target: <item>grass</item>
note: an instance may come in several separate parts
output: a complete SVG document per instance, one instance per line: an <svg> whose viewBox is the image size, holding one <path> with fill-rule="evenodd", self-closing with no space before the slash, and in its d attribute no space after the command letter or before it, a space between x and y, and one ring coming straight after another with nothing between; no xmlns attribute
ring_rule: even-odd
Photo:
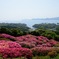
<svg viewBox="0 0 59 59"><path fill-rule="evenodd" d="M59 53L56 57L52 58L51 58L48 56L39 56L40 59L59 59Z"/></svg>
<svg viewBox="0 0 59 59"><path fill-rule="evenodd" d="M59 53L55 58L51 58L48 56L39 56L39 59L59 59ZM25 59L23 58L12 58L15 59ZM36 57L31 58L34 59L36 59ZM0 59L3 59L1 56ZM10 59L9 57L8 59Z"/></svg>

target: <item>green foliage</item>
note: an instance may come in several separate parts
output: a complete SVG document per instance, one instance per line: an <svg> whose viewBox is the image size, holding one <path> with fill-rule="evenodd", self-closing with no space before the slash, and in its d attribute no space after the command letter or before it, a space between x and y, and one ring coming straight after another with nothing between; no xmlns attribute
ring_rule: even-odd
<svg viewBox="0 0 59 59"><path fill-rule="evenodd" d="M59 36L59 24L56 28L56 32Z"/></svg>
<svg viewBox="0 0 59 59"><path fill-rule="evenodd" d="M31 30L30 32L29 28L30 30L29 26L28 28L26 24L17 23L19 24L13 23L0 23L0 33L4 33L9 34L14 36L18 36L28 34L36 35L37 36L41 35L46 37L50 39L54 39L58 41L59 41L59 24L50 23L46 23L38 24L33 25L34 28L38 28L34 30Z"/></svg>
<svg viewBox="0 0 59 59"><path fill-rule="evenodd" d="M48 56L50 56L50 58L53 58L57 56L57 52L56 51L52 51L48 53Z"/></svg>
<svg viewBox="0 0 59 59"><path fill-rule="evenodd" d="M7 33L11 34L11 33L10 29L2 27L0 29L0 33L6 33L9 34Z"/></svg>
<svg viewBox="0 0 59 59"><path fill-rule="evenodd" d="M43 23L39 24L34 24L33 27L35 28L46 29L52 29L52 30L56 29L57 24L51 23Z"/></svg>
<svg viewBox="0 0 59 59"><path fill-rule="evenodd" d="M1 27L0 29L0 33L4 33L9 34L14 36L18 36L27 34L27 32L25 31L23 31L18 28L10 28L12 29Z"/></svg>
<svg viewBox="0 0 59 59"><path fill-rule="evenodd" d="M12 32L11 34L14 36L18 36L23 35L23 32L21 30L17 29L11 29L11 33Z"/></svg>
<svg viewBox="0 0 59 59"><path fill-rule="evenodd" d="M55 39L56 33L50 30L45 30L45 33L41 34L44 36L48 37L50 39Z"/></svg>
<svg viewBox="0 0 59 59"><path fill-rule="evenodd" d="M35 30L30 32L30 34L38 36L41 35L47 37L49 39L54 39L58 41L59 41L59 35L56 34L55 31L51 30L41 29L37 29Z"/></svg>
<svg viewBox="0 0 59 59"><path fill-rule="evenodd" d="M0 23L0 29L1 27L10 29L17 28L18 28L22 31L28 31L30 29L26 24L20 23Z"/></svg>
<svg viewBox="0 0 59 59"><path fill-rule="evenodd" d="M35 30L30 32L30 34L38 36L46 32L44 31L46 30L41 29L37 29Z"/></svg>
<svg viewBox="0 0 59 59"><path fill-rule="evenodd" d="M55 38L55 40L59 41L59 35L56 35Z"/></svg>
<svg viewBox="0 0 59 59"><path fill-rule="evenodd" d="M0 40L9 40L11 39L4 38L0 38Z"/></svg>
<svg viewBox="0 0 59 59"><path fill-rule="evenodd" d="M42 35L48 37L50 39L54 39L58 41L59 41L59 23L56 24L52 23L42 23L40 24L34 24L33 27L36 28L35 33L36 31L37 30L42 29L42 30L37 32L41 33L37 35ZM35 36L37 34L36 32ZM43 30L44 32L41 31ZM33 30L33 32L34 32L34 31Z"/></svg>

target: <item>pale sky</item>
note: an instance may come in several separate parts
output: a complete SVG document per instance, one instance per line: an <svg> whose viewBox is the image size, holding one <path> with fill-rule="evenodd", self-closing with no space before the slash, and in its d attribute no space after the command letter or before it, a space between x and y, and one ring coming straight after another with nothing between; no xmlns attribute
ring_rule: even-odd
<svg viewBox="0 0 59 59"><path fill-rule="evenodd" d="M0 22L3 21L8 21L6 22L11 21L19 21L23 19L27 19L38 18L46 18L55 17L59 17L59 0L0 0Z"/></svg>

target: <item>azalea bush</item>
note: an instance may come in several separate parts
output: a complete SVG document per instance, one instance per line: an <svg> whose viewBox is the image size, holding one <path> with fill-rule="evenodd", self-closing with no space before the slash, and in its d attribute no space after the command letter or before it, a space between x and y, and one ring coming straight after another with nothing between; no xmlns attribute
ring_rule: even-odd
<svg viewBox="0 0 59 59"><path fill-rule="evenodd" d="M0 38L5 38L9 39L13 41L15 41L15 37L11 35L3 33L4 34L0 34Z"/></svg>
<svg viewBox="0 0 59 59"><path fill-rule="evenodd" d="M0 57L5 58L14 58L21 57L19 58L23 57L26 57L27 59L32 58L32 51L30 49L26 48L0 48Z"/></svg>
<svg viewBox="0 0 59 59"><path fill-rule="evenodd" d="M15 42L3 40L0 40L0 48L20 48L21 46L21 45Z"/></svg>
<svg viewBox="0 0 59 59"><path fill-rule="evenodd" d="M50 41L47 37L41 36L37 36L31 35L27 34L29 35L19 36L15 38L16 42L18 42L21 46L30 48L37 47L51 47L55 46L58 42L53 39L50 39Z"/></svg>
<svg viewBox="0 0 59 59"><path fill-rule="evenodd" d="M51 57L51 56L54 56L53 53L57 52L56 53L59 53L59 48L57 48L57 47L59 43L58 43L59 42L53 39L49 39L47 37L44 37L44 36L34 36L34 35L30 35L31 34L23 35L23 36L17 36L16 38L15 36L12 36L8 34L4 34L4 33L0 34L0 38L4 39L4 40L0 40L0 56L4 58L17 58L20 57L21 58L21 57L25 57L25 58L30 59L32 58L32 56L46 56L46 55L49 55L49 56ZM5 39L10 39L10 40L5 40ZM51 53L52 50L53 52ZM54 52L54 51L56 51ZM50 56L50 55L52 55ZM4 38L5 38L5 39Z"/></svg>
<svg viewBox="0 0 59 59"><path fill-rule="evenodd" d="M24 57L28 58L28 59L32 57L32 51L30 49L26 48L22 48L21 45L15 42L10 41L0 40L0 57L7 58L11 58Z"/></svg>
<svg viewBox="0 0 59 59"><path fill-rule="evenodd" d="M50 40L46 37L42 36L38 36L30 35L31 34L21 36L15 37L8 34L3 34L5 33L1 34L0 33L0 38L3 38L10 39L10 40L18 42L21 46L30 48L37 47L52 47L56 45L57 43L58 42L53 39L50 39ZM23 44L23 45L22 46L22 44Z"/></svg>
<svg viewBox="0 0 59 59"><path fill-rule="evenodd" d="M39 56L43 56L47 55L50 50L51 52L51 47L35 47L31 49L32 51L34 56L38 55Z"/></svg>

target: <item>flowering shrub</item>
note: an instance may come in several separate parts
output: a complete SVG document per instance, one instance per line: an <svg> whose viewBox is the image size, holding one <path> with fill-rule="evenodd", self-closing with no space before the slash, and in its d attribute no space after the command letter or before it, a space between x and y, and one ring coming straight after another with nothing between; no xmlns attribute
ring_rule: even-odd
<svg viewBox="0 0 59 59"><path fill-rule="evenodd" d="M56 43L57 45L57 41L56 41L52 39L50 40L45 37L41 36L38 36L30 35L29 34L27 35L16 37L16 39L15 39L21 46L26 47L26 46L31 48L36 47L53 47Z"/></svg>
<svg viewBox="0 0 59 59"><path fill-rule="evenodd" d="M51 49L51 47L35 47L31 49L33 53L34 57L36 55L47 55L48 53Z"/></svg>
<svg viewBox="0 0 59 59"><path fill-rule="evenodd" d="M3 40L0 40L0 56L4 58L11 58L9 57L13 58L20 57L24 57L28 58L28 59L32 57L32 51L30 49L26 48L22 48L21 45L15 42Z"/></svg>
<svg viewBox="0 0 59 59"><path fill-rule="evenodd" d="M10 40L18 42L21 46L26 47L32 48L35 47L52 47L56 45L57 43L58 42L52 39L50 40L43 36L39 36L29 35L30 34L27 35L16 37L6 34L0 34L0 37L10 39ZM25 44L25 42L26 42L26 43Z"/></svg>
<svg viewBox="0 0 59 59"><path fill-rule="evenodd" d="M0 40L0 48L16 48L14 47L19 48L21 47L21 45L15 42L3 40Z"/></svg>
<svg viewBox="0 0 59 59"><path fill-rule="evenodd" d="M31 56L32 58L32 51L30 49L26 48L3 48L5 49L1 48L0 49L0 53L1 57L6 58L12 58L21 57L25 57L29 59Z"/></svg>
<svg viewBox="0 0 59 59"><path fill-rule="evenodd" d="M54 53L56 53L54 54L59 53L59 48L56 47L58 43L58 42L52 39L49 40L48 38L43 36L39 36L29 35L30 34L27 35L16 37L6 34L0 34L0 38L10 39L9 41L5 40L0 40L0 56L4 58L9 58L9 57L13 58L20 57L25 57L29 59L31 59L33 53L33 56L42 55L47 55L48 54L51 58L52 55L53 57L56 56L52 54ZM14 40L14 42L12 41L10 41L10 40ZM52 52L51 53L51 51L52 51ZM50 56L50 55L51 55L51 56Z"/></svg>
<svg viewBox="0 0 59 59"><path fill-rule="evenodd" d="M53 46L57 44L58 42L52 39L51 39L49 43Z"/></svg>
<svg viewBox="0 0 59 59"><path fill-rule="evenodd" d="M7 38L13 40L15 40L15 37L8 34L3 34L5 33L1 34L0 33L0 37L3 38Z"/></svg>

